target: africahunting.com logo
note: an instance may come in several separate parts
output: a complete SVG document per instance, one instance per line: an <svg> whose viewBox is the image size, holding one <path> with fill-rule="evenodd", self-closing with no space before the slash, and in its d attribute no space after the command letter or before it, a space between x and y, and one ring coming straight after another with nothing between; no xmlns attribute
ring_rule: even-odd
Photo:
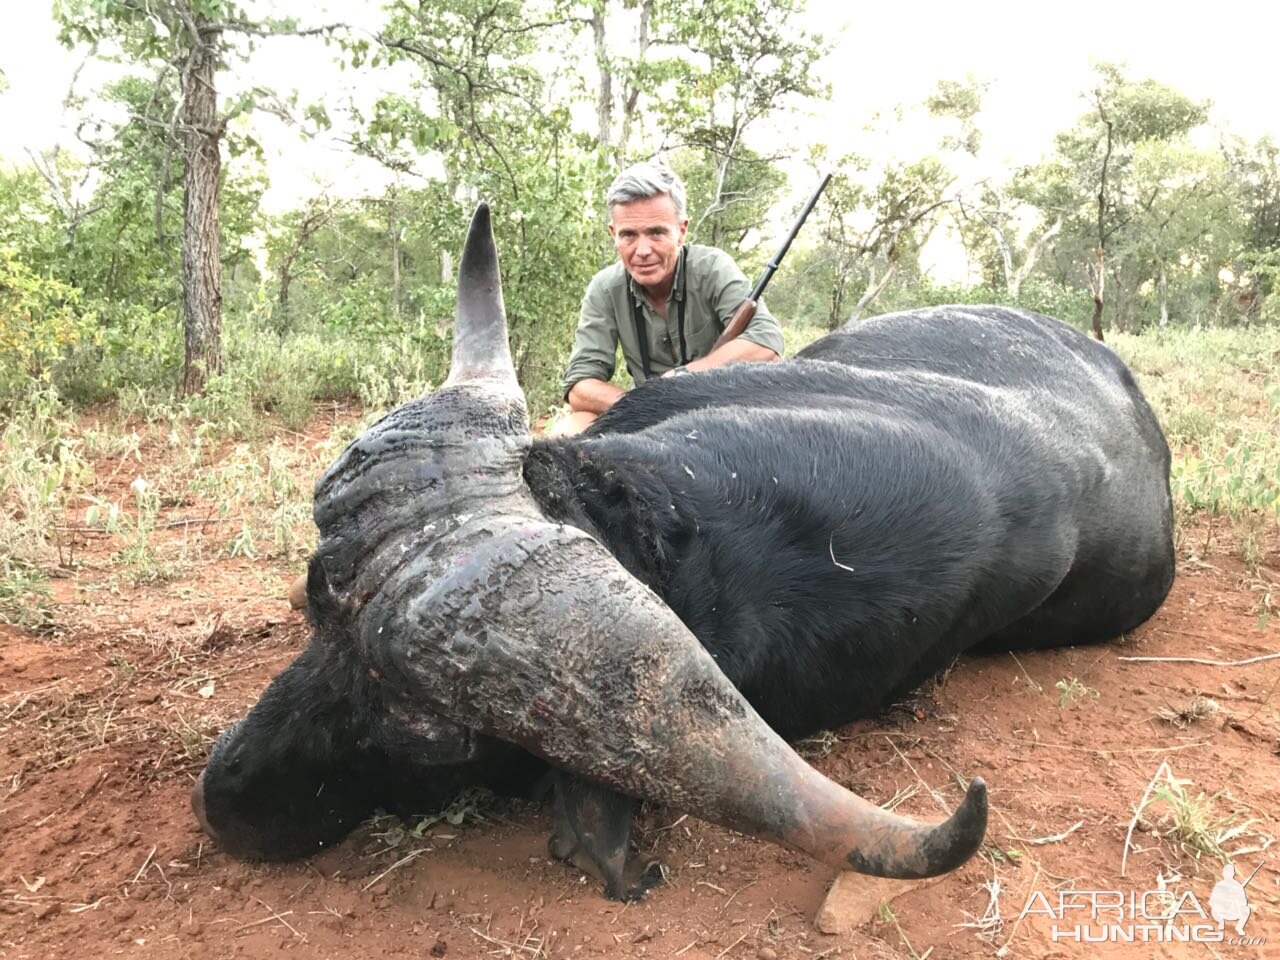
<svg viewBox="0 0 1280 960"><path fill-rule="evenodd" d="M1222 868L1222 879L1216 883L1208 899L1207 910L1193 892L1162 889L1140 891L1115 889L1032 891L1018 919L1045 917L1051 922L1050 936L1054 942L1073 941L1083 943L1166 942L1217 943L1252 946L1265 944L1267 938L1247 935L1246 927L1252 912L1246 890L1261 864L1242 881L1237 879L1235 867L1229 864Z"/></svg>

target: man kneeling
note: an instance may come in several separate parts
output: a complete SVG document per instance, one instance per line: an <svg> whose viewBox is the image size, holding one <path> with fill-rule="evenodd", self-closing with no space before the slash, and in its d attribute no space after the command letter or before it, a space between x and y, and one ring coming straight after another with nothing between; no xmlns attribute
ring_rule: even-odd
<svg viewBox="0 0 1280 960"><path fill-rule="evenodd" d="M630 167L616 178L607 194L609 229L620 260L595 275L584 296L573 352L564 380L565 397L572 412L552 426L552 435L577 434L610 407L625 391L611 383L619 342L631 377L638 386L650 377L695 372L734 362L778 360L783 353L783 336L778 322L760 302L752 320L740 337L712 350L735 310L749 293L751 285L730 256L717 248L683 243L688 227L684 184L671 169L653 162Z"/></svg>

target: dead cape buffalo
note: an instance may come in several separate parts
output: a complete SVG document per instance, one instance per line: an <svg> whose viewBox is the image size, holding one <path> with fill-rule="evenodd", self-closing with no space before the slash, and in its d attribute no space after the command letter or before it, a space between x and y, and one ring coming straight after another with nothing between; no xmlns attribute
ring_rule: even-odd
<svg viewBox="0 0 1280 960"><path fill-rule="evenodd" d="M438 804L462 786L550 776L555 782L553 852L604 879L609 897L637 896L655 877L627 859L633 798L650 798L800 850L833 867L898 878L932 876L964 863L984 838L987 788L976 779L950 820L930 826L884 811L822 777L788 747L787 740L871 714L965 652L1101 642L1143 623L1163 601L1174 575L1167 443L1128 369L1106 348L1059 322L1020 310L955 306L885 315L819 339L788 362L740 366L652 382L628 394L582 437L533 441L512 363L488 208L476 212L461 261L451 374L442 388L393 411L347 448L316 486L314 512L320 539L307 576L313 639L242 721L222 734L192 796L197 817L223 849L237 856L284 860L336 842L378 806Z"/></svg>

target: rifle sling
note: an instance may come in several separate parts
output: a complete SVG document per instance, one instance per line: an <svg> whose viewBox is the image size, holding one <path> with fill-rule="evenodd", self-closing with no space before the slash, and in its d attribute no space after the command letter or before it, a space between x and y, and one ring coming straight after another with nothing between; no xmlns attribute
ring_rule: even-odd
<svg viewBox="0 0 1280 960"><path fill-rule="evenodd" d="M681 286L679 293L677 311L677 323L678 329L680 365L689 363L685 334L685 310L688 280L687 273L687 246L681 246L678 272Z"/></svg>
<svg viewBox="0 0 1280 960"><path fill-rule="evenodd" d="M639 347L643 373L646 380L652 377L649 348L647 333L647 324L642 304L637 300L633 300L633 307L634 325Z"/></svg>

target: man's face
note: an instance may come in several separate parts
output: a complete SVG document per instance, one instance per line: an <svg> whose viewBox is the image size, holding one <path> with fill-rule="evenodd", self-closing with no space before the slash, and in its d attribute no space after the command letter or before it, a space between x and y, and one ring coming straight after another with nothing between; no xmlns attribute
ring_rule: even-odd
<svg viewBox="0 0 1280 960"><path fill-rule="evenodd" d="M669 194L660 195L613 206L609 229L624 268L643 287L662 287L674 279L679 251L688 227L688 220L678 219L674 203Z"/></svg>

